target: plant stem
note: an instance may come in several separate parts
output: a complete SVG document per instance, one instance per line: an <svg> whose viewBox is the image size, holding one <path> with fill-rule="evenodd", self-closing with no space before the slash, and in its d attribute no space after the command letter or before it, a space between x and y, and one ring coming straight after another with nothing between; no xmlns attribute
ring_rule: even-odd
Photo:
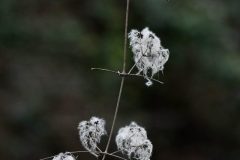
<svg viewBox="0 0 240 160"><path fill-rule="evenodd" d="M112 155L113 155L117 153L122 152L121 150L116 150L118 151L115 151L109 154Z"/></svg>
<svg viewBox="0 0 240 160"><path fill-rule="evenodd" d="M111 140L114 128L117 116L119 108L119 106L121 99L122 92L125 79L125 77L122 77L121 79L121 83L118 96L117 102L114 115L112 124L111 129L108 140L107 145L105 151L106 154L108 151L108 150ZM105 158L105 155L104 155L102 160L106 159Z"/></svg>
<svg viewBox="0 0 240 160"><path fill-rule="evenodd" d="M121 97L124 84L125 79L124 75L121 79L121 82L118 96L117 103L115 109L115 111L112 124L111 129L108 140L105 151L106 154L108 151L108 150L111 140L115 124L118 113L120 101L121 101ZM126 10L125 25L124 41L124 45L123 60L123 67L122 72L125 73L126 67L126 63L127 47L127 40L128 36L127 38L128 30L128 22L129 8L129 4L130 0L127 0ZM102 159L103 160L105 159L105 154Z"/></svg>
<svg viewBox="0 0 240 160"><path fill-rule="evenodd" d="M119 156L107 153L103 152L105 153L101 153L105 155L106 155L120 159L124 160L128 160L124 158Z"/></svg>
<svg viewBox="0 0 240 160"><path fill-rule="evenodd" d="M127 45L128 31L128 24L129 10L129 6L130 0L127 0L126 12L125 23L125 27L124 42L124 46L123 61L123 73L125 73L126 68L126 64L127 50Z"/></svg>

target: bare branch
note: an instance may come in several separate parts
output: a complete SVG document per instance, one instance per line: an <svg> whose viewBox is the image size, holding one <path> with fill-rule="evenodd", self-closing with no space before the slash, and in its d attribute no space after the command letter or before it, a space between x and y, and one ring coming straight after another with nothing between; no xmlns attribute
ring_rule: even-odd
<svg viewBox="0 0 240 160"><path fill-rule="evenodd" d="M104 152L102 154L106 155L117 158L124 160L128 160L124 158L123 157L111 154Z"/></svg>
<svg viewBox="0 0 240 160"><path fill-rule="evenodd" d="M121 150L116 150L118 151L115 151L109 154L113 155L117 153L122 152Z"/></svg>
<svg viewBox="0 0 240 160"><path fill-rule="evenodd" d="M114 73L122 77L132 76L136 77L140 77L145 78L143 75L137 74L122 73L121 72L108 69L100 68L91 68L91 70L96 70L109 72ZM147 78L155 82L162 84L163 84L165 83L156 79L148 77L150 78Z"/></svg>
<svg viewBox="0 0 240 160"><path fill-rule="evenodd" d="M119 71L109 70L111 69L99 68L91 68L91 70L98 70L103 71L110 72L120 75L118 76L122 76L122 75Z"/></svg>
<svg viewBox="0 0 240 160"><path fill-rule="evenodd" d="M130 74L132 70L133 70L136 65L136 62L131 68L128 73L129 74Z"/></svg>
<svg viewBox="0 0 240 160"><path fill-rule="evenodd" d="M51 156L40 159L40 160L44 160L48 159L53 158L58 155L53 155L55 156Z"/></svg>

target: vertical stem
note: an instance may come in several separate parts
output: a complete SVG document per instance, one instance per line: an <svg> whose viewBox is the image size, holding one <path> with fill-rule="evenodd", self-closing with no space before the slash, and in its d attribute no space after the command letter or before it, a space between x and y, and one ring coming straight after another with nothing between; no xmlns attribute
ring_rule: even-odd
<svg viewBox="0 0 240 160"><path fill-rule="evenodd" d="M108 150L111 140L114 128L116 120L118 114L119 106L121 99L122 92L124 84L125 78L125 77L124 75L121 79L121 81L118 97L114 115L111 128L108 140L105 151L103 152L107 153L108 151ZM126 68L126 64L127 48L127 40L128 36L127 38L128 30L128 20L129 10L129 6L130 0L127 0L126 12L125 23L125 27L124 40L124 44L123 61L123 67L122 72L125 73ZM103 160L105 159L105 153L102 159Z"/></svg>
<svg viewBox="0 0 240 160"><path fill-rule="evenodd" d="M125 23L125 27L124 42L124 46L123 61L123 72L125 73L126 68L126 64L127 50L127 45L128 31L128 24L129 10L129 6L130 0L127 0L126 12Z"/></svg>
<svg viewBox="0 0 240 160"><path fill-rule="evenodd" d="M125 79L125 77L122 77L121 79L121 83L118 96L117 102L116 106L113 120L110 133L109 136L107 144L105 151L106 152L107 152L109 147L113 132L117 116L118 112L119 106L121 99L122 92Z"/></svg>

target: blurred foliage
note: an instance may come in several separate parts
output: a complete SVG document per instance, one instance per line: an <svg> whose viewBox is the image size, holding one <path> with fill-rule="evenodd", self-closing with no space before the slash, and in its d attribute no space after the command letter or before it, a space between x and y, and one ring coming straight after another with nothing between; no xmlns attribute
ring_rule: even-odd
<svg viewBox="0 0 240 160"><path fill-rule="evenodd" d="M104 67L118 70L122 67L123 37L125 10L125 1L101 0L63 0L53 1L43 0L39 1L27 0L20 1L14 0L0 0L0 142L0 159L9 159L13 160L26 159L36 159L62 152L82 149L80 144L76 127L79 121L94 115L107 119L107 127L110 129L117 94L119 86L119 77L108 73L92 72L90 67ZM154 153L152 159L171 160L240 160L240 32L240 23L239 0L215 0L211 1L187 0L172 0L168 2L164 0L149 0L141 1L131 0L129 28L141 29L147 26L161 37L163 46L170 49L170 59L165 68L164 75L159 75L160 80L165 81L164 85L155 84L150 88L144 87L144 80L136 78L127 80L123 95L117 127L124 126L133 120L146 127L148 134L154 145ZM128 68L132 65L132 55L129 50L128 59ZM83 154L77 159L95 159L89 155ZM113 143L111 150L116 150ZM103 148L106 143L106 138L103 142Z"/></svg>

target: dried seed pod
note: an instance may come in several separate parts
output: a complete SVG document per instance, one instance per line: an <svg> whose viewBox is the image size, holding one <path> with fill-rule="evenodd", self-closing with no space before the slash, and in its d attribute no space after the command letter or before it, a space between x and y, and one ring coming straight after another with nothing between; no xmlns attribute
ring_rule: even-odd
<svg viewBox="0 0 240 160"><path fill-rule="evenodd" d="M135 64L139 71L138 75L139 73L140 75L141 71L148 81L145 85L149 86L153 84L151 83L149 77L152 77L159 71L163 71L165 63L168 61L169 55L169 50L164 48L161 44L161 42L159 38L152 32L147 28L145 28L140 32L137 30L133 30L129 33L128 37L130 40L130 45L132 49L133 55L134 60ZM149 72L151 72L150 76L148 76Z"/></svg>
<svg viewBox="0 0 240 160"><path fill-rule="evenodd" d="M101 137L101 136L106 135L105 124L105 120L96 117L92 117L89 121L84 121L80 122L78 126L79 132L80 140L84 148L95 155L97 155L98 151L97 150L97 143L100 143Z"/></svg>
<svg viewBox="0 0 240 160"><path fill-rule="evenodd" d="M116 142L118 149L122 151L122 153L127 154L129 158L134 158L138 160L149 160L150 156L151 156L153 147L151 142L148 139L146 130L142 127L141 127L134 122L133 122L128 126L126 126L122 128L120 128L116 137Z"/></svg>

